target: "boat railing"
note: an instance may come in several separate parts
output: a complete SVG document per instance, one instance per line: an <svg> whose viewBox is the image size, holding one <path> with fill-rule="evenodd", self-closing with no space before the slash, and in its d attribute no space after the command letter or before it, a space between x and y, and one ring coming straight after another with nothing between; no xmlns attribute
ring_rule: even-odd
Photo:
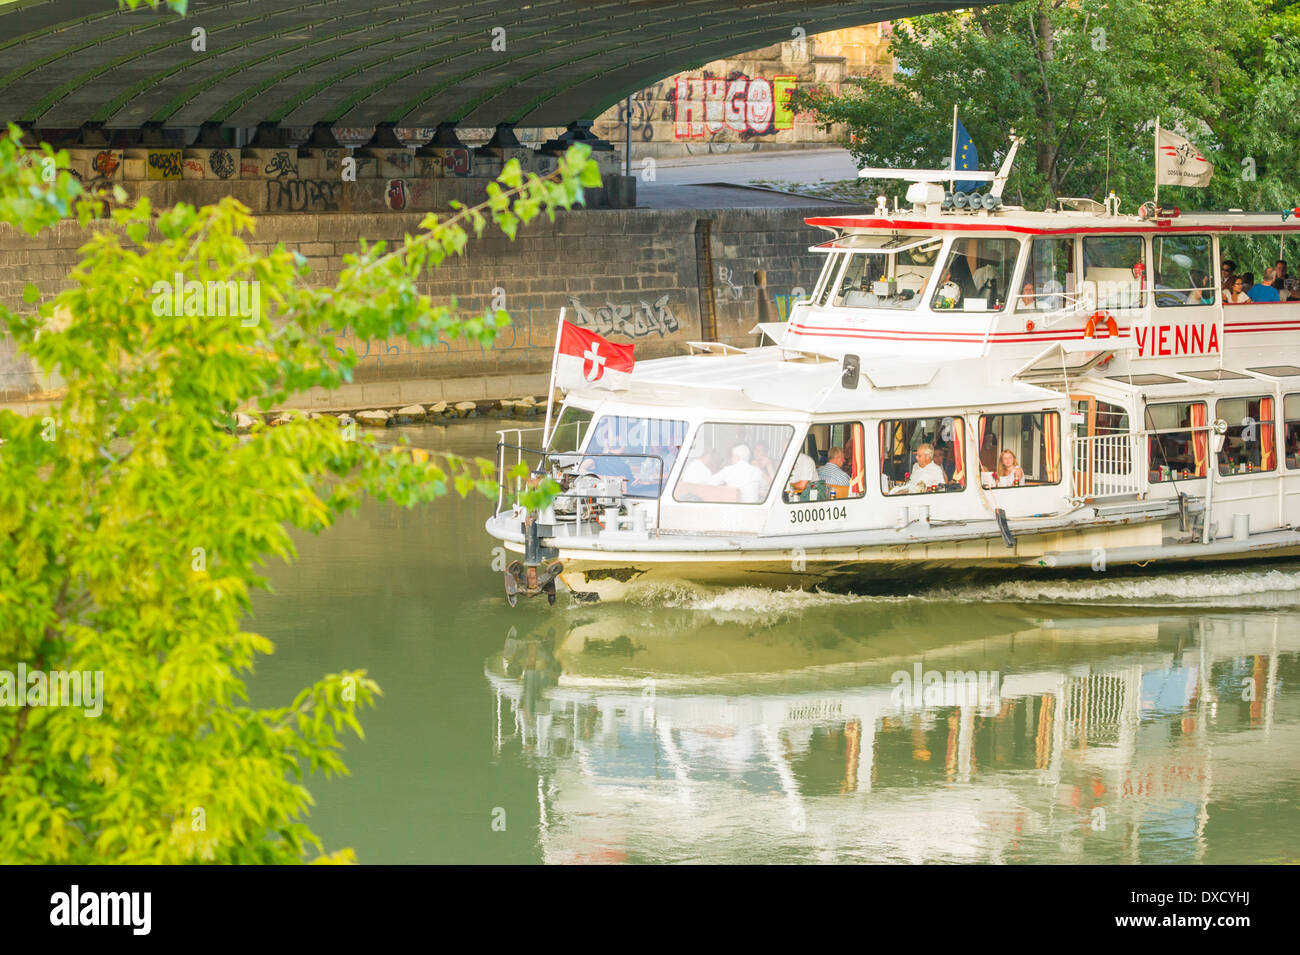
<svg viewBox="0 0 1300 955"><path fill-rule="evenodd" d="M548 470L547 461L556 461L565 466L593 461L593 470L574 475L579 479L588 475L599 478L599 461L612 458L622 462L637 460L653 462L654 481L642 495L622 488L618 493L606 493L603 489L563 490L555 499L587 500L594 510L596 501L615 501L619 504L639 502L654 503L654 534L659 532L660 509L659 504L665 485L665 465L662 456L650 453L616 452L548 451L538 447L529 447L521 443L524 435L543 430L539 428L523 429L499 429L497 470L498 498L496 513L500 514L505 508L505 498L507 486L515 496L524 489L527 480ZM536 463L529 463L527 477L518 473L509 479L509 472L533 458ZM514 436L517 443L507 442L507 436Z"/></svg>
<svg viewBox="0 0 1300 955"><path fill-rule="evenodd" d="M524 435L539 434L545 430L542 426L530 428L510 428L498 430L498 450L497 470L498 498L496 512L500 513L503 509L507 485L507 474L524 461L526 452L538 455L538 464L545 455L542 450L532 451L525 446ZM518 494L524 487L523 477L515 477L511 488L512 494ZM513 459L507 468L508 449L514 451Z"/></svg>
<svg viewBox="0 0 1300 955"><path fill-rule="evenodd" d="M1150 487L1149 469L1156 469L1156 462L1148 461L1150 439L1163 435L1205 435L1207 442L1214 429L1209 425L1195 425L1073 438L1073 453L1072 492L1075 499L1144 495Z"/></svg>
<svg viewBox="0 0 1300 955"><path fill-rule="evenodd" d="M1147 490L1143 472L1141 452L1145 434L1136 432L1119 433L1075 438L1073 444L1072 494L1077 499L1141 495Z"/></svg>
<svg viewBox="0 0 1300 955"><path fill-rule="evenodd" d="M1037 317L1044 328L1088 314L1095 310L1096 299L1089 290L1079 292L1046 292L1020 297L1033 299L1035 307L1027 312L1021 304L1020 310L1028 316Z"/></svg>

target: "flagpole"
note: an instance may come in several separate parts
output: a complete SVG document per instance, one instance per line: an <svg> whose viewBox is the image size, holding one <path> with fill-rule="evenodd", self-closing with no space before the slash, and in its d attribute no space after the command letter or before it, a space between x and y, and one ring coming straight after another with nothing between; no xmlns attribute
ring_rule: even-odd
<svg viewBox="0 0 1300 955"><path fill-rule="evenodd" d="M1153 156L1154 180L1154 204L1157 215L1159 212L1158 194L1159 190L1159 151L1160 149L1159 142L1160 118L1157 114L1155 121L1154 143Z"/></svg>
<svg viewBox="0 0 1300 955"><path fill-rule="evenodd" d="M956 154L957 134L958 112L958 105L954 102L952 129L952 142L950 156L950 170L955 172L956 168ZM955 177L950 180L950 185L949 192L955 192Z"/></svg>
<svg viewBox="0 0 1300 955"><path fill-rule="evenodd" d="M546 414L543 432L542 450L546 450L549 443L553 403L553 397L555 388L554 383L566 307L561 307L557 327L548 389Z"/></svg>

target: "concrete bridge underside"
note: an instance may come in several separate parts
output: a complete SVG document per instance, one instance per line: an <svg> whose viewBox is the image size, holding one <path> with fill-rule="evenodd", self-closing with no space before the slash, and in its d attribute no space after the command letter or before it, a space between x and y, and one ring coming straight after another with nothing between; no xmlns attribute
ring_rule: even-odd
<svg viewBox="0 0 1300 955"><path fill-rule="evenodd" d="M481 128L506 123L549 128L593 118L628 94L681 70L799 36L970 5L956 0L856 0L852 2L769 0L462 0L191 0L185 17L164 8L121 9L115 0L0 0L0 117L39 129L71 129L97 123L109 128L222 126L250 128L259 124L429 127L444 123ZM202 30L203 50L196 50L196 30Z"/></svg>

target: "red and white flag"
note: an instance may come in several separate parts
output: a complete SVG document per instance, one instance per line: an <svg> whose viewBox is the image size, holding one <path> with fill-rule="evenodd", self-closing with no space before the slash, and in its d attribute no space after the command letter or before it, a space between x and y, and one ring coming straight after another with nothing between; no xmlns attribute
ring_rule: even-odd
<svg viewBox="0 0 1300 955"><path fill-rule="evenodd" d="M627 389L634 366L633 344L616 344L591 331L561 320L555 360L555 384L566 391L578 388L600 388L614 390Z"/></svg>

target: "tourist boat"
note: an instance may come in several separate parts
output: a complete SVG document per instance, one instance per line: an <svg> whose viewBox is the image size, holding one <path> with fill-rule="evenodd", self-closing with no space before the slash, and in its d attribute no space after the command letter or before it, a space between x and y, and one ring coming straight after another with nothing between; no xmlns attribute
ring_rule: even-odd
<svg viewBox="0 0 1300 955"><path fill-rule="evenodd" d="M637 587L669 583L810 587L883 578L904 581L934 569L984 569L1013 574L1074 567L1086 571L1300 554L1300 300L1226 303L1219 276L1225 261L1257 275L1300 249L1300 221L1292 213L1187 213L1152 203L1122 214L1119 200L1059 199L1055 210L1029 211L1000 201L1017 139L1000 171L959 174L992 185L985 194L950 193L942 184L950 170L909 172L905 206L880 198L872 212L806 219L829 236L814 249L826 257L819 279L783 322L760 323L762 347L692 341L687 355L640 362L620 391L583 386L567 391L554 428L502 430L498 462L504 490L486 530L521 558L506 570L507 595L553 593L556 578L578 596L618 600ZM506 477L518 463L559 480L564 492L551 506L529 513L511 503L522 479Z"/></svg>

